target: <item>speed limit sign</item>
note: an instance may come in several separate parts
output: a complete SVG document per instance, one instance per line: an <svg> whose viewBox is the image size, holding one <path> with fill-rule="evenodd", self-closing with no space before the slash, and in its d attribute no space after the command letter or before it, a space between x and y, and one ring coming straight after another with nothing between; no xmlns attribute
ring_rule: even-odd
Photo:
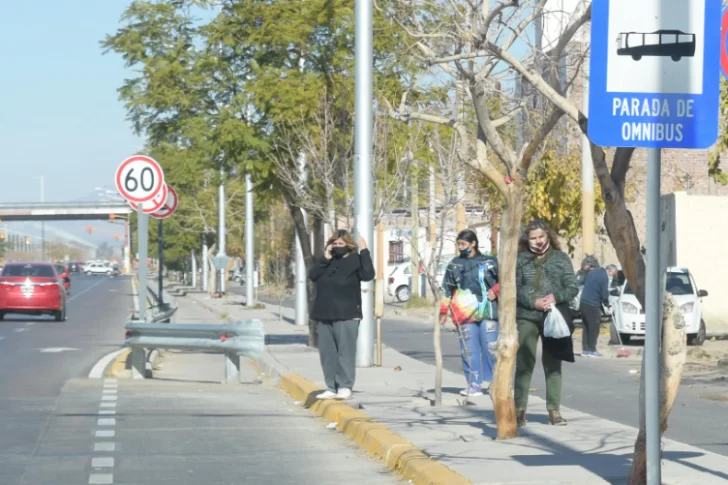
<svg viewBox="0 0 728 485"><path fill-rule="evenodd" d="M165 204L158 210L153 213L150 213L151 217L158 219L165 219L171 216L176 210L178 206L178 196L175 190L170 185L166 184L167 193L168 193Z"/></svg>
<svg viewBox="0 0 728 485"><path fill-rule="evenodd" d="M115 179L117 189L122 196L131 203L141 203L150 201L159 195L163 190L165 186L163 171L161 167L156 161L149 157L141 155L135 155L123 161L118 168L116 172ZM166 194L161 199L161 203L157 208L161 207L166 200Z"/></svg>
<svg viewBox="0 0 728 485"><path fill-rule="evenodd" d="M160 192L150 201L144 202L143 212L147 214L151 214L163 208L164 207L168 197L168 187L165 183ZM138 204L134 202L128 201L129 205L136 211L138 210Z"/></svg>

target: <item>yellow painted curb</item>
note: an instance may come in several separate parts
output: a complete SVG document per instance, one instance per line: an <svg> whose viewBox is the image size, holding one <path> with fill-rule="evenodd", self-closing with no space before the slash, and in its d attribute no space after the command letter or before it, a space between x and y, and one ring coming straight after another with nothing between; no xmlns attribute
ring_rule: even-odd
<svg viewBox="0 0 728 485"><path fill-rule="evenodd" d="M106 377L116 377L121 375L126 372L126 363L127 359L131 352L131 349L127 349L116 357L112 363L109 367L106 373Z"/></svg>
<svg viewBox="0 0 728 485"><path fill-rule="evenodd" d="M472 482L439 462L431 458L409 441L393 432L386 426L375 421L367 415L344 403L333 400L316 400L315 395L323 390L299 374L286 374L280 377L280 387L294 398L330 422L337 422L337 429L356 442L369 453L383 460L389 468L396 471L416 485L472 485Z"/></svg>

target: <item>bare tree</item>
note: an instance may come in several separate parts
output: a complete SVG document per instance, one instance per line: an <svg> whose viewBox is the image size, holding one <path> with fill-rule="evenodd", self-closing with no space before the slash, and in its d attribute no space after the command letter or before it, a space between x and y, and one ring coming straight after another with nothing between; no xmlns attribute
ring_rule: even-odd
<svg viewBox="0 0 728 485"><path fill-rule="evenodd" d="M388 17L408 33L413 40L413 48L423 60L449 77L447 84L457 87L455 94L466 106L454 113L436 113L423 107L421 103L409 103L410 92L405 92L396 106L390 102L392 116L401 120L421 120L452 128L457 136L459 157L461 161L487 178L504 199L499 254L501 285L499 305L502 310L494 380L491 387L499 439L517 437L512 381L518 343L515 317L516 309L516 292L515 269L528 173L542 145L564 114L560 107L551 107L543 113L525 109L526 101L503 87L516 79L514 68L502 62L501 52L509 53L517 43L527 42L526 32L541 15L545 0L535 4L522 5L518 0L499 1L481 0L462 3L436 0L422 3L403 0L393 0L380 6ZM536 126L528 136L528 143L518 144L513 119L521 113ZM560 60L573 33L567 28L562 41L549 54L547 59ZM549 71L549 82L543 81L553 92L562 93L569 81L562 83L554 68ZM533 58L532 63L544 61ZM421 87L413 86L412 92Z"/></svg>

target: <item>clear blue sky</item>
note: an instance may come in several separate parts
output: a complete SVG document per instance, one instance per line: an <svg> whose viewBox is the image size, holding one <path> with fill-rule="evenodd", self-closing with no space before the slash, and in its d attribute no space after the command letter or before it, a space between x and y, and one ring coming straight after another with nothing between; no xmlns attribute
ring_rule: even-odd
<svg viewBox="0 0 728 485"><path fill-rule="evenodd" d="M125 118L125 111L116 91L130 73L125 70L121 58L113 53L103 55L99 42L105 35L117 31L120 15L131 0L7 0L0 3L0 202L30 202L40 200L40 174L45 177L45 201L65 201L89 195L96 187L113 185L114 171L120 162L142 147L142 140L135 136Z"/></svg>

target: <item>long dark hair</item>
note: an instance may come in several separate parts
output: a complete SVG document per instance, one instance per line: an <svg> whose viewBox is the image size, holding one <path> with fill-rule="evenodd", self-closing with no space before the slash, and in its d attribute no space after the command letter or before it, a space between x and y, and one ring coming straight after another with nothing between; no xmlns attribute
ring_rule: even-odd
<svg viewBox="0 0 728 485"><path fill-rule="evenodd" d="M547 235L549 239L550 245L553 249L557 250L561 249L557 234L551 227L546 224L546 222L540 219L535 219L528 224L522 234L519 240L518 252L521 253L526 252L530 252L529 243L529 236L531 231L538 229L543 230Z"/></svg>
<svg viewBox="0 0 728 485"><path fill-rule="evenodd" d="M456 240L461 240L465 241L469 243L475 243L474 249L477 254L481 254L480 253L478 245L479 243L477 235L475 232L469 229L465 229L457 234Z"/></svg>

